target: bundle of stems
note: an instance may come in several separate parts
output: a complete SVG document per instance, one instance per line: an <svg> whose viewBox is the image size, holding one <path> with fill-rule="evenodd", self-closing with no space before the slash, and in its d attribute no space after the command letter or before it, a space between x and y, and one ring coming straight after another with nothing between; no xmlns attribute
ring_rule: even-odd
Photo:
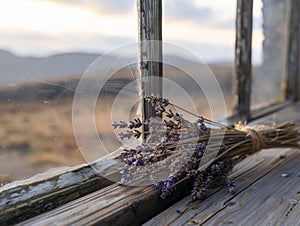
<svg viewBox="0 0 300 226"><path fill-rule="evenodd" d="M237 124L233 129L224 129L224 138L223 142L227 148L225 152L218 155L213 161L220 160L231 160L234 165L238 163L242 160L248 156L256 153L263 149L284 148L299 148L300 135L299 131L299 124L291 121L288 121L277 125L267 126L250 127L240 124L242 123ZM209 162L202 167L204 168L212 162Z"/></svg>
<svg viewBox="0 0 300 226"><path fill-rule="evenodd" d="M151 118L147 119L143 122L139 119L135 119L128 124L123 121L113 123L114 128L127 129L127 131L119 134L121 139L135 137L139 138L145 131L150 134L145 143L134 148L125 148L119 157L124 163L124 168L122 171L122 182L127 184L138 178L145 177L146 171L148 176L153 179L153 183L161 192L161 197L165 198L175 191L175 186L183 179L189 178L194 180L193 190L191 191L192 199L198 199L204 197L209 187L217 180L222 179L228 187L230 193L234 193L235 185L233 181L229 180L227 176L233 166L248 156L260 151L261 149L278 148L299 148L300 135L299 128L299 124L290 121L277 125L270 125L250 127L241 122L233 126L227 126L210 120L194 114L182 108L171 103L158 95L152 95L145 98L153 107L161 120ZM157 180L155 174L160 171L160 167L169 165L170 173L165 179ZM186 120L181 114L172 112L171 108L175 108L180 110L197 118L193 123ZM151 166L151 168L146 170L145 166ZM143 127L143 131L139 130Z"/></svg>

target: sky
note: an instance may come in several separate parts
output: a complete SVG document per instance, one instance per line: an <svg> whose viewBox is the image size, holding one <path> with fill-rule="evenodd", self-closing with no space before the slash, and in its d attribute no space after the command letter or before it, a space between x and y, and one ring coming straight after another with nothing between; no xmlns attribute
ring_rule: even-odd
<svg viewBox="0 0 300 226"><path fill-rule="evenodd" d="M22 56L46 56L57 53L78 51L83 52L103 53L123 45L137 41L138 33L138 24L136 0L9 0L0 0L0 49L4 49ZM236 0L163 0L163 40L181 46L190 50L207 62L234 61L235 21ZM253 58L253 62L261 62L261 46L263 38L261 27L262 20L261 15L261 1L254 1Z"/></svg>

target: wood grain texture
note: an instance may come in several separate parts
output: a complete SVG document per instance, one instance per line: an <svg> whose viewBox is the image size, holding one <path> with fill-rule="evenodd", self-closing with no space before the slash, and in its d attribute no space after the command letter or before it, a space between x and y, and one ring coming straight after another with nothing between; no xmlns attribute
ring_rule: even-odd
<svg viewBox="0 0 300 226"><path fill-rule="evenodd" d="M246 120L250 119L250 110L251 88L251 84L252 52L252 18L253 0L237 0L236 25L236 31L235 54L235 59L236 85L236 92L235 96L236 102L234 111L242 120Z"/></svg>
<svg viewBox="0 0 300 226"><path fill-rule="evenodd" d="M91 165L81 165L74 167L67 167L64 169L38 175L32 178L22 181L17 181L0 188L0 224L14 224L55 208L83 196L112 184L112 181L118 181L120 177L118 171L118 166L115 161L111 160L101 162Z"/></svg>
<svg viewBox="0 0 300 226"><path fill-rule="evenodd" d="M153 186L140 187L126 186L119 185L117 183L78 199L56 209L21 223L20 225L48 225L52 224L63 225L92 225L96 224L103 225L139 225L162 211L187 195L187 191L191 188L191 183L184 181L177 187L177 191L174 195L167 199L163 200L159 197L159 191Z"/></svg>
<svg viewBox="0 0 300 226"><path fill-rule="evenodd" d="M232 179L236 181L237 193L233 196L227 193L226 189L221 189L213 193L204 200L191 203L189 196L174 205L149 221L145 224L146 226L155 225L182 225L191 224L200 225L209 222L213 225L225 224L231 222L235 222L236 225L244 225L240 219L231 220L227 219L218 220L214 221L219 214L228 210L240 211L242 215L248 215L247 202L248 198L253 190L257 191L255 198L259 200L264 197L265 189L269 191L271 181L264 182L266 187L259 190L254 189L255 184L259 181L264 181L268 174L283 166L297 156L298 163L299 165L300 155L299 150L281 150L283 151L274 150L271 152L266 150L252 157L248 158L236 166L231 176ZM254 223L248 219L251 225L255 225L255 221ZM277 180L282 176L279 173Z"/></svg>
<svg viewBox="0 0 300 226"><path fill-rule="evenodd" d="M239 224L242 225L300 225L300 215L299 211L300 207L300 173L299 169L300 157L299 150L297 150L297 155L291 157L287 163L269 173L264 177L260 179L232 199L225 202L224 208L218 210L214 216L205 221L205 225L213 225L211 224L219 225L229 222L235 225ZM204 219L202 213L195 216L192 220Z"/></svg>
<svg viewBox="0 0 300 226"><path fill-rule="evenodd" d="M22 223L19 225L48 225L54 223L60 225L89 225L93 224L110 225L139 225L155 215L159 213L179 199L187 195L191 185L182 183L177 188L177 192L169 198L164 200L160 199L158 191L152 186L144 187L131 187L115 184L76 200L56 209L43 214ZM236 171L233 172L232 177L237 179L238 189L238 194L259 179L268 172L281 165L294 156L292 151L287 150L281 153L276 151L270 155L263 153L248 159L237 167ZM187 223L191 220L191 216L194 217L198 216L199 212L207 217L215 214L214 210L218 210L224 208L224 203L228 203L233 197L227 194L225 189L217 189L217 193L211 196L203 202L188 203L189 197L175 204L177 209L184 214L178 214L178 212L169 209L161 214L168 216L167 221L174 221L174 225L181 225L181 223ZM151 221L156 223L152 225L164 224L166 222L155 222L157 218L155 218ZM214 207L210 214L206 212L210 206ZM281 157L283 153L287 156L285 158Z"/></svg>
<svg viewBox="0 0 300 226"><path fill-rule="evenodd" d="M288 45L287 62L287 66L286 77L287 75L286 84L287 82L286 87L285 93L286 99L289 99L295 101L299 99L299 66L298 61L299 63L300 37L299 39L300 33L300 27L299 29L300 23L300 17L299 13L300 7L300 2L297 0L291 0L290 8L289 11L290 11L289 15L290 15L289 29L288 40L289 38Z"/></svg>
<svg viewBox="0 0 300 226"><path fill-rule="evenodd" d="M139 51L140 71L142 79L142 96L160 93L162 96L162 78L163 74L162 53L162 0L154 0L150 1L138 0L138 6L139 36ZM155 116L155 112L148 102L144 102L144 114L142 118L147 119Z"/></svg>
<svg viewBox="0 0 300 226"><path fill-rule="evenodd" d="M190 204L190 199L188 196L146 223L145 225L176 225L193 224L197 225L208 221L212 223L215 216L224 209L231 209L236 208L241 212L245 211L247 214L247 207L243 201L253 189L252 185L259 181L263 181L271 173L280 166L285 167L286 172L277 174L277 178L268 179L265 183L265 187L260 189L255 195L258 200L261 194L263 198L264 189L269 191L269 188L273 188L273 183L275 183L279 180L287 181L290 177L284 178L281 177L282 174L288 174L288 171L293 172L294 176L300 171L299 165L300 163L300 150L294 150L291 152L285 149L264 150L256 155L255 156L249 157L235 167L230 177L236 181L237 189L237 194L232 197L224 189L214 192L202 202L195 202L195 204ZM286 121L293 120L296 122L300 122L300 103L296 103L289 107L275 113L254 121L250 124L255 125L269 125L275 122L280 123ZM299 206L298 204L292 208L293 214L284 219L284 222L292 222L298 220ZM290 192L292 197L297 197L297 185L295 190ZM243 205L233 203L237 195ZM222 224L230 224L234 221L228 220L223 220ZM294 189L294 184L292 183L288 185L289 189ZM250 219L246 225L253 225ZM238 220L232 225L239 225ZM289 164L289 161L294 161L296 159L294 163ZM280 206L277 211L281 210ZM284 166L286 162L288 166ZM275 220L277 216L273 216ZM299 175L295 177L298 179ZM276 189L281 189L277 187ZM298 224L290 224L294 225Z"/></svg>

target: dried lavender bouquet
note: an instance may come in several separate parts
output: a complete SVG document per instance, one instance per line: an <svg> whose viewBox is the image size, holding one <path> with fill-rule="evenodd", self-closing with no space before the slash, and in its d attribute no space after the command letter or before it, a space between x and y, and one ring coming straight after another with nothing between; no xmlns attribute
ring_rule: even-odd
<svg viewBox="0 0 300 226"><path fill-rule="evenodd" d="M121 154L117 158L124 162L124 167L121 172L122 176L121 182L124 184L134 184L134 182L148 178L160 190L161 198L165 198L175 191L176 185L182 180L187 178L194 181L191 196L193 200L203 198L212 184L222 182L226 184L230 193L234 193L236 184L227 177L228 173L232 170L233 166L248 156L266 148L295 147L299 148L300 135L299 130L299 124L290 121L278 125L254 127L248 127L241 123L234 126L227 126L196 115L178 106L174 105L167 100L158 95L145 96L146 101L149 102L155 111L158 118L152 118L142 121L138 118L126 123L123 121L112 123L114 129L118 128L125 131L119 133L120 139L129 139L133 137L139 138L143 135L147 135L147 139L140 145L134 148L124 148ZM182 115L177 112L173 112L171 108L176 108L194 116L198 119L193 123L185 119Z"/></svg>

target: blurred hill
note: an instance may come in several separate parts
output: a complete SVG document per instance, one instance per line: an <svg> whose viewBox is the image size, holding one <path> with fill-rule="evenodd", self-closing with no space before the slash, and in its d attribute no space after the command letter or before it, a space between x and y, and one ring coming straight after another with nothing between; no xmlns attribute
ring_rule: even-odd
<svg viewBox="0 0 300 226"><path fill-rule="evenodd" d="M0 100L4 101L9 100L46 100L61 97L72 97L75 91L81 76L88 68L101 54L75 53L66 53L54 55L47 57L21 57L4 50L0 50ZM203 73L206 73L210 70L200 70L207 67L203 64L199 64L190 59L185 59L174 56L164 56L164 60L168 58L168 62L172 62L175 67L168 65L164 65L164 74L176 82L183 87L186 87L191 90L193 89L197 91L199 89L196 83L189 78L189 76L175 66L179 65L189 69L199 76L203 76ZM232 92L232 76L233 74L232 63L218 63L208 65L210 69L220 84L224 93L229 94ZM137 75L137 65L132 66L118 71L105 86L105 91L117 93L134 78L133 74ZM116 57L106 55L102 60L102 67L97 69L97 82L99 83L109 67L116 62ZM90 81L86 88L92 90L99 88L97 83ZM119 58L123 60L127 58Z"/></svg>
<svg viewBox="0 0 300 226"><path fill-rule="evenodd" d="M4 50L0 50L0 86L5 86L18 83L25 83L32 82L36 79L37 80L48 79L54 79L72 76L77 76L82 75L91 63L101 55L99 54L73 53L66 53L54 55L47 57L23 57L17 56L9 52Z"/></svg>

